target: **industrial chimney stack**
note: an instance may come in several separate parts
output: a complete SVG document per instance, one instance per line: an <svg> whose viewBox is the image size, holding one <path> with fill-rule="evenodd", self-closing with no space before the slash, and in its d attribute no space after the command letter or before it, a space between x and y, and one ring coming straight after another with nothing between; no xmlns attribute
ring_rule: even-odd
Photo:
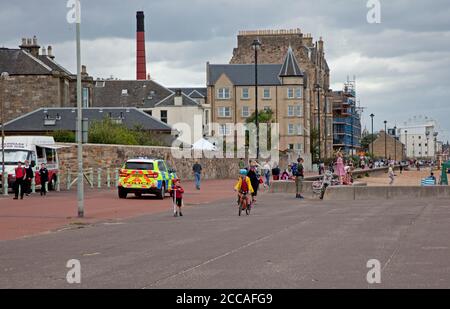
<svg viewBox="0 0 450 309"><path fill-rule="evenodd" d="M145 33L144 16L144 12L138 11L136 16L137 20L137 35L136 39L137 43L136 68L136 80L147 80L146 63L145 40Z"/></svg>

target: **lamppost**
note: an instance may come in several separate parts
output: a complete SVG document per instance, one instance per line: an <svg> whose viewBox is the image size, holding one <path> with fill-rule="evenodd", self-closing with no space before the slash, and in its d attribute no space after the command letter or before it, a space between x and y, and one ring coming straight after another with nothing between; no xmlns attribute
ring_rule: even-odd
<svg viewBox="0 0 450 309"><path fill-rule="evenodd" d="M320 103L320 90L321 88L319 84L317 84L316 83L315 88L317 92L317 100L318 108L317 106L318 114L318 160L320 164L321 158L321 122Z"/></svg>
<svg viewBox="0 0 450 309"><path fill-rule="evenodd" d="M261 43L260 43L259 39L255 39L252 44L252 46L254 50L255 72L255 115L256 135L257 151L256 155L256 159L259 160L260 153L259 136L259 122L258 115L259 117L258 106L258 51L261 47Z"/></svg>
<svg viewBox="0 0 450 309"><path fill-rule="evenodd" d="M427 146L426 144L427 148L427 157L429 157L429 141L430 133L428 130L426 133Z"/></svg>
<svg viewBox="0 0 450 309"><path fill-rule="evenodd" d="M407 136L408 130L405 130L405 148L406 156L408 159L408 140Z"/></svg>
<svg viewBox="0 0 450 309"><path fill-rule="evenodd" d="M434 155L436 162L438 157L437 154L437 140L438 132L435 132L434 135Z"/></svg>
<svg viewBox="0 0 450 309"><path fill-rule="evenodd" d="M371 142L372 146L371 148L372 158L374 158L374 117L375 115L373 113L370 115L371 119Z"/></svg>
<svg viewBox="0 0 450 309"><path fill-rule="evenodd" d="M8 194L8 190L6 185L5 187L5 174L6 176L6 184L8 181L8 175L5 171L5 157L4 142L5 138L4 127L4 102L3 98L0 98L1 104L1 125L2 127L1 132L2 138L1 136L2 142L2 171L2 175L1 173L2 179L2 184L3 194L6 195ZM0 78L1 79L3 85L9 76L9 72L2 72Z"/></svg>
<svg viewBox="0 0 450 309"><path fill-rule="evenodd" d="M397 143L397 128L398 127L394 126L394 164L396 164L397 159L396 155Z"/></svg>
<svg viewBox="0 0 450 309"><path fill-rule="evenodd" d="M387 161L387 122L385 119L384 123L385 127L385 158Z"/></svg>

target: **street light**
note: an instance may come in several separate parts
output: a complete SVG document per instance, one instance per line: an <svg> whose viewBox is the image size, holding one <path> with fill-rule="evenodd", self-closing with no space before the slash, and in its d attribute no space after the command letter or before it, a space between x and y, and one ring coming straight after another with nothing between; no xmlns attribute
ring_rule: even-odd
<svg viewBox="0 0 450 309"><path fill-rule="evenodd" d="M435 132L434 135L434 153L435 159L437 162L437 140L438 132Z"/></svg>
<svg viewBox="0 0 450 309"><path fill-rule="evenodd" d="M398 127L394 126L394 164L396 164L397 159L396 155L397 143L397 138L396 140L397 133L396 135L397 131L396 132L397 128Z"/></svg>
<svg viewBox="0 0 450 309"><path fill-rule="evenodd" d="M375 115L373 113L370 115L371 119L371 133L372 133L371 137L372 143L371 142L372 146L371 148L372 158L374 158L374 117Z"/></svg>
<svg viewBox="0 0 450 309"><path fill-rule="evenodd" d="M406 158L408 158L408 141L407 136L408 130L405 130L405 146Z"/></svg>
<svg viewBox="0 0 450 309"><path fill-rule="evenodd" d="M255 39L252 44L252 46L254 50L255 72L255 115L256 135L257 151L256 155L256 159L259 160L260 153L259 142L259 133L258 104L258 51L261 47L261 43L260 43L259 39Z"/></svg>
<svg viewBox="0 0 450 309"><path fill-rule="evenodd" d="M321 88L319 84L316 84L315 87L317 94L317 101L318 105L317 110L318 108L318 158L320 164L321 158L321 125L320 102L320 90Z"/></svg>
<svg viewBox="0 0 450 309"><path fill-rule="evenodd" d="M7 184L5 187L5 173L6 175L6 185L8 182L8 175L5 171L5 155L4 142L5 138L4 127L4 102L3 98L0 98L1 102L1 122L2 148L2 175L1 173L2 179L2 183L3 195L8 195L8 191ZM9 72L2 72L0 78L2 81L6 81L7 80L9 76ZM2 82L2 84L5 84L5 82Z"/></svg>
<svg viewBox="0 0 450 309"><path fill-rule="evenodd" d="M385 119L384 123L385 127L385 158L387 161L387 122Z"/></svg>
<svg viewBox="0 0 450 309"><path fill-rule="evenodd" d="M428 131L426 132L427 146L427 157L429 157L429 140L430 132Z"/></svg>

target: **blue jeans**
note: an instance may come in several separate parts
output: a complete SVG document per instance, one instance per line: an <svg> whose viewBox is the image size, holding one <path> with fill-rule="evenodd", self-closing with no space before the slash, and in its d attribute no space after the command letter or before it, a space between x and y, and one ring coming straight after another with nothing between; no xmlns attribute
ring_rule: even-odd
<svg viewBox="0 0 450 309"><path fill-rule="evenodd" d="M200 189L201 178L201 174L200 173L196 173L194 174L195 178L195 184L197 189Z"/></svg>

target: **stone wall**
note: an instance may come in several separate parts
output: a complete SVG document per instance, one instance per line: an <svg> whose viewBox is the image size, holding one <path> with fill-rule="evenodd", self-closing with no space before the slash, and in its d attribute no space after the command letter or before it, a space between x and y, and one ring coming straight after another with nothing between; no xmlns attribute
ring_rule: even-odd
<svg viewBox="0 0 450 309"><path fill-rule="evenodd" d="M177 171L178 177L185 180L193 180L192 167L196 160L193 158L185 158L177 159L172 156L172 149L167 147L132 146L116 145L85 144L83 147L83 163L85 169L94 168L94 180L97 181L97 169L102 167L103 171L102 179L106 180L106 169L110 167L113 179L114 174L113 170L119 168L128 159L144 156L147 157L164 159L169 165ZM203 158L197 160L203 166L203 179L229 179L238 177L238 165L239 159L211 159ZM60 168L63 174L61 181L63 189L65 186L67 171L77 172L77 149L76 144L61 144L67 147L58 150L60 164Z"/></svg>
<svg viewBox="0 0 450 309"><path fill-rule="evenodd" d="M27 113L31 112L41 107L60 107L60 79L50 75L41 75L37 76L31 75L24 75L22 76L10 76L6 81L2 81L2 84L0 88L0 99L4 100L5 122L12 120Z"/></svg>
<svg viewBox="0 0 450 309"><path fill-rule="evenodd" d="M390 159L402 160L406 159L405 145L398 140L389 135L387 135L382 131L381 131L378 138L373 142L373 148L374 156L380 158L384 158L387 151L387 158ZM372 143L369 146L369 151L372 151ZM386 145L385 142L385 135L386 137Z"/></svg>

